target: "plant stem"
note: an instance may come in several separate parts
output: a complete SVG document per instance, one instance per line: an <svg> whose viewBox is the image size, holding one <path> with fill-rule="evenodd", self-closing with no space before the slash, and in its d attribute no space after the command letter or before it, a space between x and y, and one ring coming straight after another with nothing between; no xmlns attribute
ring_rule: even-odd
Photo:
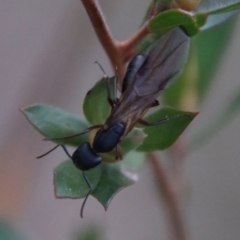
<svg viewBox="0 0 240 240"><path fill-rule="evenodd" d="M86 10L91 22L94 29L99 40L107 54L109 58L113 68L114 70L117 66L118 71L118 75L120 74L119 71L122 71L122 64L119 60L119 56L121 55L117 42L113 37L106 23L102 12L99 6L95 0L82 0L82 2Z"/></svg>
<svg viewBox="0 0 240 240"><path fill-rule="evenodd" d="M170 237L171 240L186 240L186 235L182 216L180 208L180 204L178 200L177 194L173 187L171 182L159 160L156 156L155 154L151 153L148 154L149 162L150 164L160 192L167 210L168 215L171 228L170 231L171 234Z"/></svg>
<svg viewBox="0 0 240 240"><path fill-rule="evenodd" d="M127 40L120 42L118 42L119 47L121 48L123 52L127 53L144 37L149 33L150 33L147 22L134 34L134 35Z"/></svg>
<svg viewBox="0 0 240 240"><path fill-rule="evenodd" d="M150 32L146 24L137 31L132 37L125 41L120 42L115 39L112 35L106 23L102 12L96 0L81 0L86 10L91 22L97 36L107 55L116 74L121 83L125 73L125 67L126 63L131 55L131 51L134 47L134 46L138 42L145 36Z"/></svg>

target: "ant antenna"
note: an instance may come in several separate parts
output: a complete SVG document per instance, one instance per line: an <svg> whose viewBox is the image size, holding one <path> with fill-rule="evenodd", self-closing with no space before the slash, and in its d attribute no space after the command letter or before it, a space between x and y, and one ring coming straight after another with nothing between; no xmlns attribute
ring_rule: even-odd
<svg viewBox="0 0 240 240"><path fill-rule="evenodd" d="M80 217L83 218L83 211L87 200L92 191L92 188L90 183L88 179L87 178L86 173L85 175L85 171L82 171L83 175L83 177L89 188L89 191L86 196L82 204L80 212Z"/></svg>
<svg viewBox="0 0 240 240"><path fill-rule="evenodd" d="M106 73L101 64L97 61L93 62L98 65L102 72L103 72L104 76L106 79L109 78Z"/></svg>
<svg viewBox="0 0 240 240"><path fill-rule="evenodd" d="M107 85L107 91L108 101L110 105L113 109L114 106L114 104L115 98L114 101L111 97L111 88L109 80L110 80L109 76L107 75L102 66L98 61L93 62L96 63L99 67L103 73L103 77L105 78Z"/></svg>
<svg viewBox="0 0 240 240"><path fill-rule="evenodd" d="M62 147L67 156L71 159L72 159L72 158L67 149L65 146L66 145L61 144L60 146Z"/></svg>
<svg viewBox="0 0 240 240"><path fill-rule="evenodd" d="M53 148L47 152L35 158L39 159L47 155L57 148L58 147L61 145L59 144L57 145Z"/></svg>
<svg viewBox="0 0 240 240"><path fill-rule="evenodd" d="M42 139L45 141L58 140L60 140L74 138L78 136L82 135L89 132L90 131L97 128L100 128L104 125L98 124L100 125L95 125L90 127L79 133L72 135L64 137L54 138L46 138Z"/></svg>
<svg viewBox="0 0 240 240"><path fill-rule="evenodd" d="M118 68L116 65L115 69L115 73L116 73L114 81L114 94L113 92L114 97L114 101L116 104L118 100L117 97L117 87L119 78L118 77L117 72Z"/></svg>
<svg viewBox="0 0 240 240"><path fill-rule="evenodd" d="M111 93L110 78L106 73L101 65L98 61L95 61L95 62L100 68L103 73L105 80L106 78L107 86L107 94L108 98L107 98L109 103L112 108L112 110L115 106L117 101L116 98L117 100L116 95L116 81L114 78L114 87L113 98L111 98Z"/></svg>
<svg viewBox="0 0 240 240"><path fill-rule="evenodd" d="M37 159L39 159L47 155L57 148L57 147L61 146L66 154L71 160L72 158L65 146L66 145L60 144L59 144L57 145L47 152L37 157Z"/></svg>

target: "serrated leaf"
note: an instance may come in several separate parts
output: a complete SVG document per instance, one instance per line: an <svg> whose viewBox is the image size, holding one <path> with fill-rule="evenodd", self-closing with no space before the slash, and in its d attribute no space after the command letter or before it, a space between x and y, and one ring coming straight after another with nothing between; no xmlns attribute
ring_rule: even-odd
<svg viewBox="0 0 240 240"><path fill-rule="evenodd" d="M64 137L79 133L80 132L89 127L88 123L83 119L66 111L59 108L48 105L42 104L37 104L26 108L21 109L21 110L30 123L43 135L47 138L53 138ZM56 142L60 142L65 144L77 146L82 143L87 141L87 134L78 137L56 141Z"/></svg>
<svg viewBox="0 0 240 240"><path fill-rule="evenodd" d="M107 91L107 84L105 79L100 79L94 86L86 95L84 101L83 106L83 110L86 118L91 124L95 125L99 124L103 124L106 120L110 113L111 108L109 102L108 104L107 96L108 98ZM113 79L111 79L109 83L113 83ZM111 91L113 88L113 84L111 84Z"/></svg>
<svg viewBox="0 0 240 240"><path fill-rule="evenodd" d="M135 170L139 168L142 164L144 160L143 158L144 154L140 153L134 153L136 154L131 154L124 161L120 161L115 164L103 164L93 169L86 172L87 177L92 186L93 191L91 194L106 208L108 207L114 195L119 191L124 188L133 184L137 179L137 175L134 173L129 171L128 169ZM82 172L76 168L73 164L71 160L68 160L63 162L56 167L54 171L54 179L55 193L57 197L62 198L81 198L85 197L89 190L88 186L82 176Z"/></svg>
<svg viewBox="0 0 240 240"><path fill-rule="evenodd" d="M108 207L111 201L116 194L117 193L124 188L133 184L137 179L137 175L131 172L129 172L125 169L123 169L117 165L113 164L102 164L103 169L100 181L99 181L98 185L95 189L91 194L93 196L101 203L106 210L107 210Z"/></svg>
<svg viewBox="0 0 240 240"><path fill-rule="evenodd" d="M154 33L160 33L162 34L176 27L181 26L183 27L189 36L193 36L197 34L198 33L200 28L204 25L207 18L207 15L198 13L197 17L191 13L180 9L173 9L166 11L162 12L149 21L149 25L148 25L150 30Z"/></svg>
<svg viewBox="0 0 240 240"><path fill-rule="evenodd" d="M157 150L163 150L171 146L177 139L190 123L198 113L186 112L170 108L164 108L148 116L145 120L150 123L163 119L167 117L170 119L166 122L157 126L149 126L144 128L144 132L148 135L143 142L143 144L136 150L147 152Z"/></svg>
<svg viewBox="0 0 240 240"><path fill-rule="evenodd" d="M89 187L84 179L81 171L75 167L71 160L67 160L58 165L54 170L54 177L55 195L60 198L82 198L86 196L89 191ZM92 187L92 189L95 189L100 179L102 171L101 166L98 166L88 171L86 171L86 175Z"/></svg>

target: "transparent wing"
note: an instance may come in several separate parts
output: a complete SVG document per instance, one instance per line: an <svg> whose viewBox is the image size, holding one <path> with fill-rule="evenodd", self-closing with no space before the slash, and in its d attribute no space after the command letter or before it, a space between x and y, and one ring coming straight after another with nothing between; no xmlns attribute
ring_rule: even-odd
<svg viewBox="0 0 240 240"><path fill-rule="evenodd" d="M158 43L150 50L147 61L143 67L138 71L135 77L135 82L133 86L134 90L141 96L150 94L154 94L154 93L164 89L167 84L176 77L180 74L186 62L188 54L190 39L180 28L177 28L162 37Z"/></svg>
<svg viewBox="0 0 240 240"><path fill-rule="evenodd" d="M158 43L149 51L147 59L143 65L135 75L131 85L126 89L115 108L113 110L107 121L108 122L120 121L121 120L127 122L131 121L134 125L138 119L142 117L160 93L171 80L181 73L182 69L186 62L189 48L189 38L181 29L177 28L162 37Z"/></svg>

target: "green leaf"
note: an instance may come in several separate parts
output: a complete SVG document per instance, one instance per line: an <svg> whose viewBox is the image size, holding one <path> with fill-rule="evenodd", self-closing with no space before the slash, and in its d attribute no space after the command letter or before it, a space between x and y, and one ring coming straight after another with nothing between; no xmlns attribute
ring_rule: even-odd
<svg viewBox="0 0 240 240"><path fill-rule="evenodd" d="M205 143L220 130L240 111L240 90L239 90L229 103L218 117L215 117L213 121L200 132L194 140L190 143L189 150L191 151Z"/></svg>
<svg viewBox="0 0 240 240"><path fill-rule="evenodd" d="M171 9L160 13L149 21L149 28L153 33L162 34L176 27L180 26L184 28L186 32L189 36L193 36L197 34L201 30L214 26L227 19L235 13L240 7L240 1L233 0L231 1L223 1L219 3L213 3L210 7L209 4L206 7L205 4L201 4L195 13L188 12L180 9Z"/></svg>
<svg viewBox="0 0 240 240"><path fill-rule="evenodd" d="M196 15L195 13L195 17L196 25L199 27L201 27L205 25L207 21L207 18L205 13L197 13Z"/></svg>
<svg viewBox="0 0 240 240"><path fill-rule="evenodd" d="M139 169L142 165L145 159L145 154L141 153L131 152L123 161L119 161L115 163L109 164L102 163L101 165L94 168L86 172L87 177L92 187L93 191L91 194L102 204L104 208L108 207L114 195L119 191L124 188L133 184L137 180L137 175L129 170L135 170ZM85 197L89 190L88 186L82 176L82 172L76 168L73 164L71 160L67 160L58 165L54 170L54 177L55 195L60 198L81 198Z"/></svg>
<svg viewBox="0 0 240 240"><path fill-rule="evenodd" d="M120 168L118 165L112 164L102 164L103 169L101 178L98 184L98 185L92 193L91 195L95 197L103 206L106 211L111 201L116 194L118 192L122 189L133 184L137 179L137 177L135 173L129 172L125 169Z"/></svg>
<svg viewBox="0 0 240 240"><path fill-rule="evenodd" d="M163 150L171 146L177 139L190 123L198 113L186 112L170 108L164 108L148 116L145 120L150 123L163 119L167 117L170 119L166 122L157 126L149 126L144 128L144 132L148 135L145 139L143 143L137 150L147 152L157 150Z"/></svg>
<svg viewBox="0 0 240 240"><path fill-rule="evenodd" d="M60 198L82 198L86 196L89 191L89 188L87 184L82 175L82 171L81 171L75 167L71 160L67 160L58 165L54 170L54 177L55 195ZM101 166L98 166L88 171L86 171L86 175L90 183L91 183L92 189L95 189L100 179L102 171Z"/></svg>
<svg viewBox="0 0 240 240"><path fill-rule="evenodd" d="M197 34L199 32L199 28L205 24L208 15L199 13L196 16L189 12L181 10L182 9L172 9L167 11L162 12L152 19L150 20L149 25L149 29L154 33L160 33L162 34L176 27L181 26L183 27L189 36L193 36Z"/></svg>
<svg viewBox="0 0 240 240"><path fill-rule="evenodd" d="M201 29L201 31L210 28L219 24L228 19L237 13L239 11L237 11L240 7L240 1L238 0L227 0L229 1L223 0L219 0L217 1L203 1L199 6L196 11L197 12L203 14L207 14L208 18L205 24Z"/></svg>
<svg viewBox="0 0 240 240"><path fill-rule="evenodd" d="M220 61L224 55L225 50L228 43L236 22L236 19L232 19L224 23L208 30L208 31L203 32L196 37L192 39L192 43L193 47L192 50L196 56L196 59L198 63L198 70L196 71L198 74L197 81L197 85L199 100L201 101L207 92L213 80L213 75L217 69L218 64L219 65Z"/></svg>
<svg viewBox="0 0 240 240"><path fill-rule="evenodd" d="M120 147L122 152L125 154L141 145L144 140L146 136L146 135L142 129L134 128L120 143Z"/></svg>
<svg viewBox="0 0 240 240"><path fill-rule="evenodd" d="M240 8L240 1L236 2L238 3L233 4L229 4L224 6L224 7L214 10L210 12L211 16L213 14L225 13L226 12L237 10Z"/></svg>
<svg viewBox="0 0 240 240"><path fill-rule="evenodd" d="M210 28L215 27L220 24L224 24L225 21L230 20L235 16L237 16L236 11L232 11L234 12L228 12L215 15L209 15L209 16L205 25L200 29L201 31L201 32L209 29Z"/></svg>
<svg viewBox="0 0 240 240"><path fill-rule="evenodd" d="M23 237L10 223L2 219L0 219L0 239L3 240L20 240L27 239Z"/></svg>
<svg viewBox="0 0 240 240"><path fill-rule="evenodd" d="M107 84L105 79L100 79L94 86L86 95L84 101L83 106L83 110L86 118L91 124L95 125L99 124L103 124L106 120L110 113L111 108L109 102L108 104L107 96L108 98L107 91ZM111 79L109 83L113 83L113 79ZM111 91L113 88L113 84L111 84Z"/></svg>
<svg viewBox="0 0 240 240"><path fill-rule="evenodd" d="M74 238L70 238L70 239L77 240L101 240L105 239L103 237L102 229L98 226L94 225L89 225L88 223L87 228L85 227L78 232L74 234Z"/></svg>
<svg viewBox="0 0 240 240"><path fill-rule="evenodd" d="M30 123L43 135L47 138L55 138L64 137L79 133L85 129L89 127L88 123L83 119L68 112L59 108L48 105L42 104L36 104L38 105L33 105L29 107L21 109L21 110ZM60 142L66 144L77 146L82 143L87 141L87 137L86 134L74 138L62 140L58 140L55 142Z"/></svg>
<svg viewBox="0 0 240 240"><path fill-rule="evenodd" d="M196 11L199 12L210 14L217 14L232 11L236 10L240 8L240 1L238 0L219 0L217 1L210 0L206 1L203 1L199 6Z"/></svg>

